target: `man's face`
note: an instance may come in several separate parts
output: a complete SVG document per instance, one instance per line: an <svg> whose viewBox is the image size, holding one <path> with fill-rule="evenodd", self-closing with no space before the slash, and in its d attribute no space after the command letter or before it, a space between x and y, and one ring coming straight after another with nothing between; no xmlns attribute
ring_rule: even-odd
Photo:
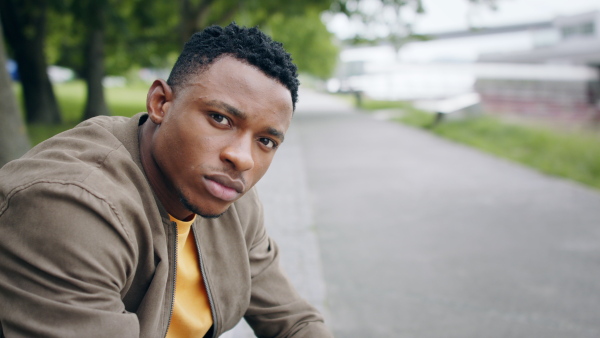
<svg viewBox="0 0 600 338"><path fill-rule="evenodd" d="M283 137L290 124L293 112L291 94L287 88L275 80L266 76L259 69L228 56L217 60L198 75L194 75L174 92L173 99L164 103L162 110L164 116L153 137L152 156L168 188L173 190L187 209L204 217L215 217L225 212L230 205L256 184L268 169L277 148L283 141Z"/></svg>

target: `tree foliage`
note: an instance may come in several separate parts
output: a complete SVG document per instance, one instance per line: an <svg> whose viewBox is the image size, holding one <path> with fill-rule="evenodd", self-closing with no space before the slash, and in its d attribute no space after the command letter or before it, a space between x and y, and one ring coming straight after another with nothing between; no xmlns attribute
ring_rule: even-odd
<svg viewBox="0 0 600 338"><path fill-rule="evenodd" d="M124 73L133 66L163 66L166 56L180 48L179 42L175 34L178 21L176 6L168 2L156 0L105 0L101 9L104 13L104 22L100 22L104 30L104 59L107 75L119 75ZM97 18L98 8L94 8L96 1L92 0L64 0L67 4L64 11L54 13L53 23L49 28L49 38L50 42L49 55L53 63L74 69L80 77L84 74L85 51L83 47L89 34L90 23Z"/></svg>
<svg viewBox="0 0 600 338"><path fill-rule="evenodd" d="M178 0L175 5L156 0L132 0L124 1L104 0L110 3L104 40L104 56L106 74L120 75L133 67L169 67L185 42L193 33L213 24L225 25L233 21L246 26L259 26L270 34L277 40L285 43L285 47L291 52L301 71L321 77L325 77L333 71L338 51L332 41L332 37L319 18L319 13L328 8L330 3L317 0L288 3L282 0L252 1L224 0L220 1L202 0ZM84 34L89 28L91 19L83 6L91 0L63 0L66 4L67 10L51 14L57 17L54 24L50 27L51 59L57 64L74 69L80 76L85 77L85 58L82 42L91 40ZM304 27L300 31L297 27Z"/></svg>
<svg viewBox="0 0 600 338"><path fill-rule="evenodd" d="M295 1L279 0L218 0L177 0L180 12L180 24L179 28L181 43L185 43L193 33L213 24L226 25L234 19L241 19L242 23L253 26L257 24L261 26L267 22L269 18L276 15L293 16L301 16L303 13L315 10L322 11L328 9L332 1L314 0Z"/></svg>
<svg viewBox="0 0 600 338"><path fill-rule="evenodd" d="M297 15L288 17L281 13L271 16L265 24L267 32L277 41L282 42L287 51L291 54L300 71L320 78L325 79L331 76L335 68L339 49L333 42L333 35L327 29L320 18L320 12L312 10L301 15Z"/></svg>

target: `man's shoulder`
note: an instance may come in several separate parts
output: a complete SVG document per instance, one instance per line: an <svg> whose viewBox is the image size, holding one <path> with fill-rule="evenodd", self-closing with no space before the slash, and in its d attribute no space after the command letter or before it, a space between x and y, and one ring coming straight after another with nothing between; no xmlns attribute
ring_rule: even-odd
<svg viewBox="0 0 600 338"><path fill-rule="evenodd" d="M59 134L39 144L22 157L5 165L0 171L0 198L4 199L11 191L19 190L37 183L74 184L102 192L111 193L106 189L114 189L127 184L132 181L130 176L135 176L139 179L143 174L130 154L121 141L113 134L112 129L120 124L127 123L128 119L121 117L102 117L91 119L83 122L74 128Z"/></svg>

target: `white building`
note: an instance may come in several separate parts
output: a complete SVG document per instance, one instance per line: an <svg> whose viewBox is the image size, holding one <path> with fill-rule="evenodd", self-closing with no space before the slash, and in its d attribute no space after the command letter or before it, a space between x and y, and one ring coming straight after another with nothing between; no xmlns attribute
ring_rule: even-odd
<svg viewBox="0 0 600 338"><path fill-rule="evenodd" d="M547 72L516 74L491 74L479 77L475 86L481 97L484 108L488 111L498 113L546 117L551 117L563 120L589 121L600 122L600 10L578 15L559 17L552 22L552 26L547 29L532 32L536 44L529 50L507 53L490 53L481 55L478 62L483 65L500 63L513 65L517 67L535 67L539 69L548 68Z"/></svg>
<svg viewBox="0 0 600 338"><path fill-rule="evenodd" d="M577 119L596 114L594 94L598 79L597 67L600 63L600 16L598 11L573 16L559 17L552 21L500 27L477 31L468 31L439 34L429 41L407 43L398 53L390 46L349 48L340 53L341 65L336 79L332 81L331 90L360 91L375 99L400 100L445 99L477 90L482 95L484 106L493 111L503 112L514 109L513 113L528 113L544 115L545 110L550 115L570 114ZM527 104L506 104L512 94L503 95L513 91L522 100L526 93L534 93ZM560 103L545 105L532 105L532 101L544 102L543 97L559 98Z"/></svg>

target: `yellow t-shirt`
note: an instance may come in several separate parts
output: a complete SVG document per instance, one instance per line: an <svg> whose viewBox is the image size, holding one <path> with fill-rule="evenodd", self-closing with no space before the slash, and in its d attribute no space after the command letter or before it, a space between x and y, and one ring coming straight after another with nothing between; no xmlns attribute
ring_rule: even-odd
<svg viewBox="0 0 600 338"><path fill-rule="evenodd" d="M208 331L213 323L210 305L200 269L198 253L193 233L190 230L195 218L190 221L180 221L171 216L171 221L176 222L178 230L177 265L175 298L171 320L167 334L167 338L188 337L203 337Z"/></svg>

